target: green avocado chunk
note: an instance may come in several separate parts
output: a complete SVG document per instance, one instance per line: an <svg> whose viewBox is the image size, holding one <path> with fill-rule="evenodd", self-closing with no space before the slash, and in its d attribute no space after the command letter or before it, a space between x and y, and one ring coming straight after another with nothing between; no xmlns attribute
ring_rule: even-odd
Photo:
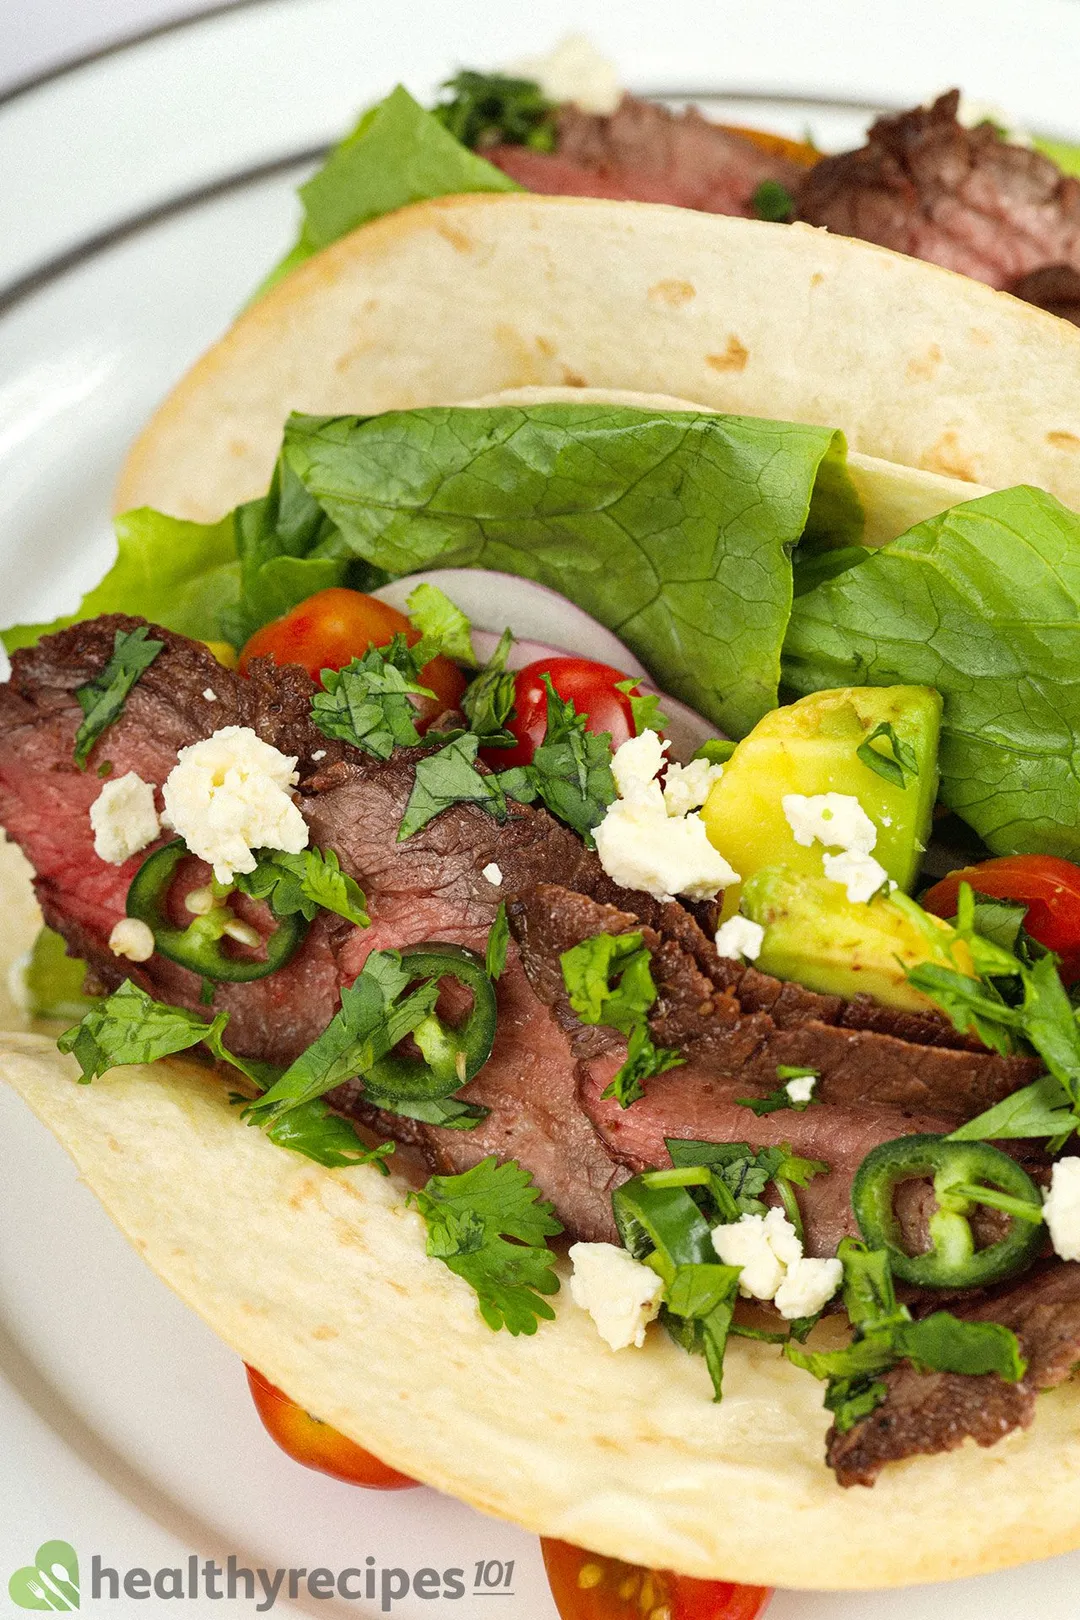
<svg viewBox="0 0 1080 1620"><path fill-rule="evenodd" d="M765 929L763 946L753 966L780 979L795 981L810 989L848 999L864 993L889 1006L916 1011L934 1010L933 1003L907 982L907 971L929 961L966 973L973 972L969 952L950 925L922 911L905 896L889 897L880 894L868 902L849 902L843 886L822 876L810 876L775 867L759 870L742 888L742 912Z"/></svg>
<svg viewBox="0 0 1080 1620"><path fill-rule="evenodd" d="M792 793L810 797L831 792L855 797L877 830L872 853L892 880L907 892L914 885L929 832L938 783L937 756L942 704L938 692L923 686L897 686L822 691L768 713L736 748L702 810L709 838L745 882L764 867L784 867L794 874L822 875L822 843L799 844L784 812L783 798ZM737 910L739 890L725 891L724 916Z"/></svg>

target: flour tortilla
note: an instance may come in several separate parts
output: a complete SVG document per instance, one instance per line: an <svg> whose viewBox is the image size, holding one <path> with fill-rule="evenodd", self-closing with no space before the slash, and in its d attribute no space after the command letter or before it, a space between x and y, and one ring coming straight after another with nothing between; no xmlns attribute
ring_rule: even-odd
<svg viewBox="0 0 1080 1620"><path fill-rule="evenodd" d="M365 226L306 262L246 312L173 391L132 450L116 494L118 510L146 504L203 522L266 490L288 412L365 413L466 400L527 386L616 389L671 395L715 409L842 428L854 452L943 480L944 504L987 487L1033 482L1080 510L1080 329L951 272L815 229L711 216L654 205L521 195L451 197L419 204Z"/></svg>

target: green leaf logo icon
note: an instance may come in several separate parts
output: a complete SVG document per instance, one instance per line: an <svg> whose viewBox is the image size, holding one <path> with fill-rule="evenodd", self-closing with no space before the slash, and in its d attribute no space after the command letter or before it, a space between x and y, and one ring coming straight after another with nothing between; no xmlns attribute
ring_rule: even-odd
<svg viewBox="0 0 1080 1620"><path fill-rule="evenodd" d="M63 1540L51 1540L41 1545L35 1556L35 1563L16 1570L9 1582L9 1596L16 1605L23 1609L44 1611L59 1611L78 1610L80 1606L78 1558L73 1547Z"/></svg>

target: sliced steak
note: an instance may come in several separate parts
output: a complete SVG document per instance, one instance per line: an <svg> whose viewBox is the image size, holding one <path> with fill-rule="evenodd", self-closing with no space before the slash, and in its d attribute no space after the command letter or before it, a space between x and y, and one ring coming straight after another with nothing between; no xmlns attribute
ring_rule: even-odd
<svg viewBox="0 0 1080 1620"><path fill-rule="evenodd" d="M709 122L694 108L676 114L658 104L627 95L612 116L596 116L567 103L559 109L556 149L548 154L517 145L504 145L484 150L484 156L528 190L539 193L667 203L712 213L753 217L752 196L763 180L775 179L792 191L803 170L789 159L762 150L749 139Z"/></svg>
<svg viewBox="0 0 1080 1620"><path fill-rule="evenodd" d="M969 1320L999 1322L1015 1331L1029 1367L1023 1380L1012 1385L993 1375L975 1376L944 1373L923 1373L904 1363L884 1375L888 1393L882 1405L843 1435L831 1428L827 1440L827 1459L841 1485L872 1485L887 1462L918 1454L932 1454L955 1449L968 1437L987 1447L1015 1428L1029 1427L1034 1417L1037 1392L1065 1382L1080 1358L1080 1265L1057 1261L976 1303L953 1307L955 1313Z"/></svg>
<svg viewBox="0 0 1080 1620"><path fill-rule="evenodd" d="M820 160L800 178L796 196L798 218L842 235L858 237L968 275L997 288L1023 288L1020 278L1049 265L1080 270L1080 185L1039 152L1004 142L989 123L968 129L956 119L960 92L952 90L929 106L875 121L864 148Z"/></svg>
<svg viewBox="0 0 1080 1620"><path fill-rule="evenodd" d="M906 1114L934 1114L938 1125L910 1125L891 1134L908 1134L917 1129L950 1129L996 1103L1041 1072L1041 1064L1025 1058L1004 1058L989 1052L919 1044L890 1033L848 1027L838 1021L846 1009L837 999L794 994L784 1007L786 986L761 974L732 969L704 941L694 956L683 946L687 931L680 925L680 940L665 937L633 913L545 883L512 899L508 912L533 987L572 1033L578 1056L591 1057L612 1046L611 1033L581 1028L566 1000L559 959L563 951L600 932L620 933L641 930L652 955L659 1000L649 1022L657 1042L685 1050L695 1071L707 1074L713 1083L737 1080L738 1095L759 1097L776 1089L778 1066L803 1066L817 1070L816 1103L861 1108L883 1106ZM637 1116L646 1106L639 1102L626 1115ZM665 1089L660 1080L650 1083L650 1089Z"/></svg>

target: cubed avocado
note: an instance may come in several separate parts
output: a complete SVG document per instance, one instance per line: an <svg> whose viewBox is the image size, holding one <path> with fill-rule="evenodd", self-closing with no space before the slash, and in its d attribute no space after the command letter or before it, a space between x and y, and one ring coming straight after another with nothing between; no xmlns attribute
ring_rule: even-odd
<svg viewBox="0 0 1080 1620"><path fill-rule="evenodd" d="M910 1010L931 1010L934 1004L907 983L906 972L921 963L934 962L972 976L974 972L968 947L948 924L924 912L907 898L879 895L866 904L848 901L843 886L822 876L798 875L780 867L760 869L742 888L742 913L765 928L763 946L754 966L781 979L792 980L814 990L850 998L864 993L887 1005Z"/></svg>
<svg viewBox="0 0 1080 1620"><path fill-rule="evenodd" d="M796 873L820 876L824 846L797 844L781 803L786 794L816 795L832 792L855 797L878 831L873 855L905 892L913 886L928 836L938 783L937 757L942 704L938 692L926 687L899 686L880 688L847 688L813 694L768 713L736 748L701 812L711 841L745 882L763 867L782 866ZM738 889L725 892L724 914L729 916L738 906Z"/></svg>

